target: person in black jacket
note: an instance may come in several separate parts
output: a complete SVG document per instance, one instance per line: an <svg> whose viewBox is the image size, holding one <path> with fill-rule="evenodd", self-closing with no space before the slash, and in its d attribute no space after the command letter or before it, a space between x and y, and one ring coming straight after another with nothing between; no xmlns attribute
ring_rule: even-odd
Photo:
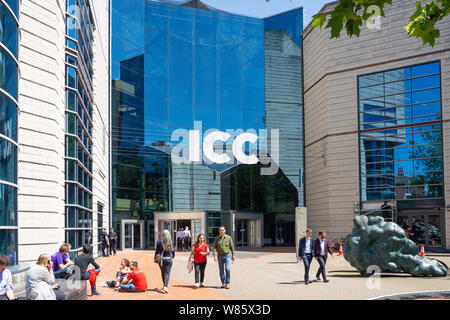
<svg viewBox="0 0 450 320"><path fill-rule="evenodd" d="M103 228L103 230L101 234L100 233L100 237L102 245L102 253L104 257L108 257L109 255L109 242L107 230L106 228Z"/></svg>
<svg viewBox="0 0 450 320"><path fill-rule="evenodd" d="M86 244L83 247L83 254L79 256L75 259L75 264L80 270L80 274L81 280L89 280L91 284L91 290L92 296L101 295L101 293L97 292L96 287L96 278L98 274L101 270L100 271L100 266L96 263L91 254L91 250L90 245ZM96 269L88 271L89 265L91 265Z"/></svg>
<svg viewBox="0 0 450 320"><path fill-rule="evenodd" d="M113 228L111 228L108 236L109 240L109 254L112 255L114 251L114 257L116 254L116 245L117 239L118 237L116 231L115 233Z"/></svg>

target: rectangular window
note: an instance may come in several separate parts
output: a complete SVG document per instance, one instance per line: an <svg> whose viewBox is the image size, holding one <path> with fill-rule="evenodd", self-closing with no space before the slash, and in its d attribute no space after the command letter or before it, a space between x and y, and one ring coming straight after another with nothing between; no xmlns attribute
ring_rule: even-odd
<svg viewBox="0 0 450 320"><path fill-rule="evenodd" d="M360 138L361 172L361 189L362 201L400 200L415 199L443 198L443 158L442 145L441 86L440 63L434 62L417 66L413 66L358 77L359 90Z"/></svg>

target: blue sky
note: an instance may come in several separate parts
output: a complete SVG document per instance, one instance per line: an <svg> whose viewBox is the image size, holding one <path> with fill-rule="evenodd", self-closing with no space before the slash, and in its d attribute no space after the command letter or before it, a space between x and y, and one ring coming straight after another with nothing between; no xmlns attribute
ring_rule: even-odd
<svg viewBox="0 0 450 320"><path fill-rule="evenodd" d="M305 26L308 25L312 18L311 17L319 11L325 3L334 2L331 0L272 0L268 3L264 0L201 0L204 2L218 9L233 13L261 18L269 16L288 10L302 6L304 7Z"/></svg>

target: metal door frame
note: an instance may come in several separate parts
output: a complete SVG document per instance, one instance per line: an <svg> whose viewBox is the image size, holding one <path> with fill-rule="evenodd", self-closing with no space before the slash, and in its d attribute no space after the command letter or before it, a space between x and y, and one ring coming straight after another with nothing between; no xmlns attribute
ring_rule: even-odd
<svg viewBox="0 0 450 320"><path fill-rule="evenodd" d="M127 224L136 225L140 225L140 247L135 249L143 249L143 245L144 223L146 221L140 220L129 220L123 219L125 220L121 220L121 250L123 251L128 250L135 250L134 245L134 228L131 228L131 248L125 248L125 225Z"/></svg>

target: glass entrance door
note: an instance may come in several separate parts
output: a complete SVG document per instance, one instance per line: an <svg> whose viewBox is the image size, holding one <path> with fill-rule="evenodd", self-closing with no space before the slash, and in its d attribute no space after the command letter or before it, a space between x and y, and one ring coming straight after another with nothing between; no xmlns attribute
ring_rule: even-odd
<svg viewBox="0 0 450 320"><path fill-rule="evenodd" d="M248 239L248 233L249 235L248 226L248 220L236 220L236 243L237 247L247 247L249 246Z"/></svg>
<svg viewBox="0 0 450 320"><path fill-rule="evenodd" d="M439 248L443 247L442 235L443 225L442 213L438 214L434 213L425 214L415 213L408 213L402 214L397 217L397 224L404 229L411 227L409 239L413 241L418 245L424 244L425 249Z"/></svg>
<svg viewBox="0 0 450 320"><path fill-rule="evenodd" d="M143 248L143 221L132 221L122 221L122 230L123 250L138 250Z"/></svg>

